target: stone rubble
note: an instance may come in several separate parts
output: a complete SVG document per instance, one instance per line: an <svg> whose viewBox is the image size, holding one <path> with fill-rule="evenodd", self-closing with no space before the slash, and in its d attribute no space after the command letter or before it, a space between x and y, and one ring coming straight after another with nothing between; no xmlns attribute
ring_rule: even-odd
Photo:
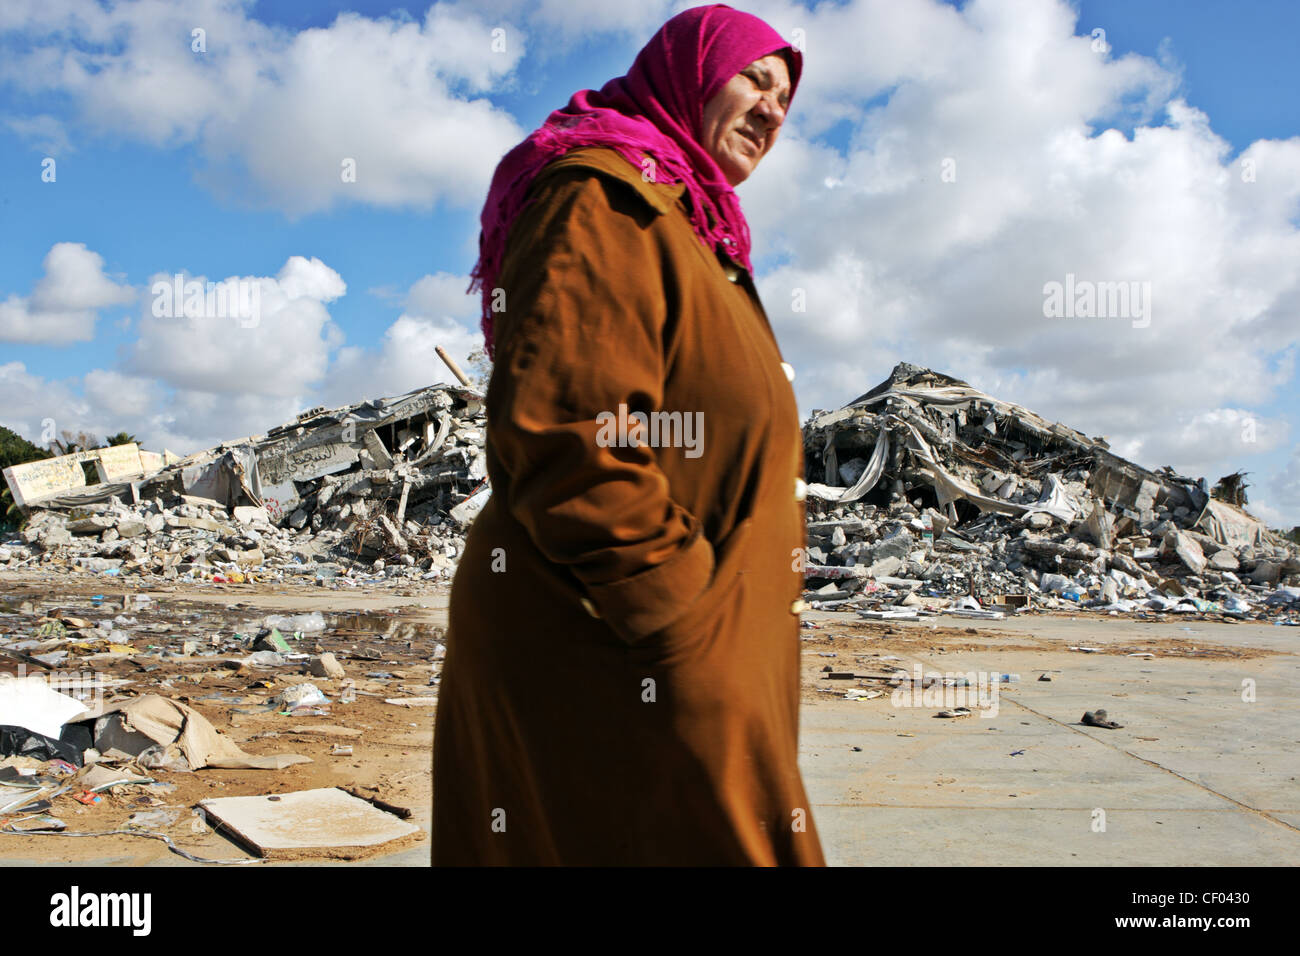
<svg viewBox="0 0 1300 956"><path fill-rule="evenodd" d="M992 617L1035 609L1090 609L1105 613L1196 613L1300 623L1300 548L1266 529L1238 505L1210 497L1204 485L1165 470L1153 473L1110 453L1105 442L1046 421L1020 407L990 397L951 377L902 363L883 384L837 412L817 412L803 429L809 472L805 602L812 608L854 610L868 617L918 616L943 611L969 617Z"/></svg>
<svg viewBox="0 0 1300 956"><path fill-rule="evenodd" d="M1230 476L1233 502L1213 498L1204 484L1164 470L1152 472L1112 454L1103 439L1093 439L936 372L901 363L886 381L837 412L816 412L804 426L808 507L805 601L812 607L909 617L943 610L968 617L1083 607L1111 613L1188 612L1294 621L1300 618L1300 548L1271 532L1245 511L1241 476ZM141 481L117 486L96 485L33 508L22 532L0 539L0 568L140 577L144 581L258 583L305 579L332 588L451 580L469 523L488 494L484 453L486 421L483 394L467 388L443 385L330 411L314 409L269 433L195 454Z"/></svg>
<svg viewBox="0 0 1300 956"><path fill-rule="evenodd" d="M485 412L482 395L469 388L441 385L407 394L330 411L315 409L266 434L198 453L141 480L112 486L97 485L32 506L23 530L0 539L0 569L89 573L169 582L266 583L305 578L331 587L451 578L475 506L486 497Z"/></svg>

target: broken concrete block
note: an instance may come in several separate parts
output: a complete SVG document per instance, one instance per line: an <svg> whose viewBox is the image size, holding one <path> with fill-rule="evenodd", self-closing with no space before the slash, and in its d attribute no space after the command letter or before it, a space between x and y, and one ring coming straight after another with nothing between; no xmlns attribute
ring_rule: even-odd
<svg viewBox="0 0 1300 956"><path fill-rule="evenodd" d="M65 527L59 525L42 528L37 539L42 550L51 550L57 547L71 545L73 540L72 533Z"/></svg>
<svg viewBox="0 0 1300 956"><path fill-rule="evenodd" d="M890 534L880 541L871 551L871 557L874 564L885 558L895 557L903 561L915 546L914 540L909 532L904 528L897 528Z"/></svg>
<svg viewBox="0 0 1300 956"><path fill-rule="evenodd" d="M1224 548L1215 552L1208 560L1208 566L1219 571L1234 571L1238 570L1240 566L1238 560L1230 550Z"/></svg>
<svg viewBox="0 0 1300 956"><path fill-rule="evenodd" d="M123 538L130 538L139 536L145 534L148 529L145 521L137 518L130 517L119 520L116 527L117 534Z"/></svg>
<svg viewBox="0 0 1300 956"><path fill-rule="evenodd" d="M66 523L67 530L76 535L99 535L105 530L114 526L116 522L113 517L104 515L91 515L85 517L71 520Z"/></svg>
<svg viewBox="0 0 1300 956"><path fill-rule="evenodd" d="M889 555L871 563L867 570L869 575L876 578L894 575L904 567L904 558L894 555Z"/></svg>
<svg viewBox="0 0 1300 956"><path fill-rule="evenodd" d="M1266 561L1259 561L1249 576L1252 581L1257 584L1275 584L1279 582L1281 574L1281 566L1278 562Z"/></svg>
<svg viewBox="0 0 1300 956"><path fill-rule="evenodd" d="M333 653L326 652L312 659L310 665L310 672L314 676L332 679L342 679L346 677L346 672L342 665L338 662Z"/></svg>
<svg viewBox="0 0 1300 956"><path fill-rule="evenodd" d="M270 519L265 508L249 506L236 506L231 513L234 520L242 524L270 524Z"/></svg>
<svg viewBox="0 0 1300 956"><path fill-rule="evenodd" d="M1206 567L1206 559L1199 545L1187 534L1179 529L1166 535L1163 542L1163 549L1165 553L1173 552L1177 557L1188 569L1197 574L1201 573Z"/></svg>
<svg viewBox="0 0 1300 956"><path fill-rule="evenodd" d="M409 546L406 540L394 522L386 515L380 515L380 522L384 529L387 533L391 544L398 552L404 553L409 550Z"/></svg>
<svg viewBox="0 0 1300 956"><path fill-rule="evenodd" d="M421 831L418 827L335 787L274 795L220 798L202 801L200 805L208 816L222 823L226 831L256 854L265 858L294 859L316 856L351 859L401 840L413 839Z"/></svg>
<svg viewBox="0 0 1300 956"><path fill-rule="evenodd" d="M179 516L173 516L165 519L165 526L176 529L194 529L215 532L222 531L222 525L217 521L210 518Z"/></svg>
<svg viewBox="0 0 1300 956"><path fill-rule="evenodd" d="M375 467L382 469L388 469L393 467L394 460L379 436L373 429L363 435L363 442L366 450L375 463Z"/></svg>

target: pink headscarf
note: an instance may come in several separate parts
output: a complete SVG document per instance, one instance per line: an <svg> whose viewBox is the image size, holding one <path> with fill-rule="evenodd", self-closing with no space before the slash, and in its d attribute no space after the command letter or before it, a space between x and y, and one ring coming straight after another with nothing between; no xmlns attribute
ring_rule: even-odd
<svg viewBox="0 0 1300 956"><path fill-rule="evenodd" d="M509 228L523 208L529 185L543 166L572 149L587 146L613 147L639 170L648 155L653 161L655 182L685 183L693 205L692 225L706 247L718 249L751 272L749 230L738 199L718 165L695 138L701 129L704 105L741 69L766 55L789 50L792 99L802 68L802 55L761 19L722 4L692 8L670 19L640 51L627 75L608 82L600 91L585 90L575 93L566 107L552 112L543 125L503 157L496 169L481 217L480 254L468 291L480 290L482 301L481 323L489 356L493 354L491 298L501 266Z"/></svg>

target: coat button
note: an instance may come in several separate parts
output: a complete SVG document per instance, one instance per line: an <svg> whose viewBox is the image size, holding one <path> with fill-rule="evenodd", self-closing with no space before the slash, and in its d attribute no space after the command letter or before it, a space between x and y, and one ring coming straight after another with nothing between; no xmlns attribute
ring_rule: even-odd
<svg viewBox="0 0 1300 956"><path fill-rule="evenodd" d="M591 617L599 619L600 615L594 604L587 597L582 597L581 602L583 607Z"/></svg>
<svg viewBox="0 0 1300 956"><path fill-rule="evenodd" d="M796 476L795 483L795 501L803 501L806 499L808 486L805 480Z"/></svg>
<svg viewBox="0 0 1300 956"><path fill-rule="evenodd" d="M786 376L788 381L793 382L795 375L795 371L792 366L787 363L783 362L781 364L782 369Z"/></svg>
<svg viewBox="0 0 1300 956"><path fill-rule="evenodd" d="M790 606L790 613L796 615L802 613L807 607L806 603L801 599L796 599Z"/></svg>

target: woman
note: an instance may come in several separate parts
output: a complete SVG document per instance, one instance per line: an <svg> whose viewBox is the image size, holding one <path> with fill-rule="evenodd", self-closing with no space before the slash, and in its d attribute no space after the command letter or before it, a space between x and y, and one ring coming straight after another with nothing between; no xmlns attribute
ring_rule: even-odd
<svg viewBox="0 0 1300 956"><path fill-rule="evenodd" d="M801 55L761 20L721 4L689 10L671 19L642 50L627 75L577 95L500 163L485 207L476 280L484 295L484 334L496 360L488 391L487 460L493 495L473 524L452 587L448 643L435 726L433 856L435 864L823 864L822 853L796 762L804 510L802 441L791 379L750 278L749 233L733 190L772 147L801 72Z"/></svg>

